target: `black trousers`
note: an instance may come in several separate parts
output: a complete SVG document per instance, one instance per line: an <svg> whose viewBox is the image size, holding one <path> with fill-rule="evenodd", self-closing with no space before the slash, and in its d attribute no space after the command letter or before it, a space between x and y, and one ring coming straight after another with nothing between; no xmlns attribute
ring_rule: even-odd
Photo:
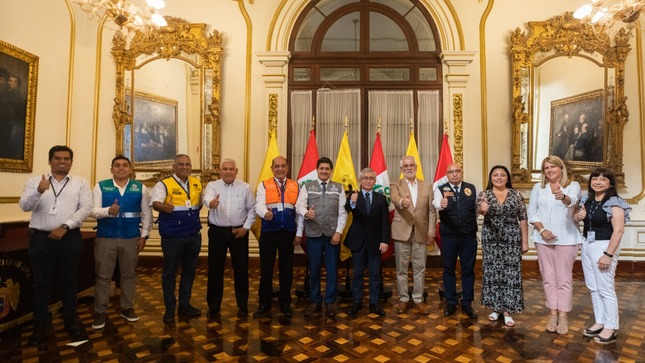
<svg viewBox="0 0 645 363"><path fill-rule="evenodd" d="M31 230L29 253L32 266L34 280L33 301L33 318L34 326L45 327L48 317L48 308L50 303L51 293L56 280L62 302L62 315L65 322L75 321L78 317L77 312L77 273L78 263L83 251L83 242L80 229L76 228L68 231L61 240L55 240L48 237L49 232L36 230Z"/></svg>
<svg viewBox="0 0 645 363"><path fill-rule="evenodd" d="M296 231L290 231L282 230L277 232L268 232L262 231L259 243L261 272L259 291L259 305L262 307L269 307L271 303L273 273L276 255L278 252L279 285L280 289L279 302L281 309L290 306L291 302L291 290L293 275L293 242L295 237Z"/></svg>
<svg viewBox="0 0 645 363"><path fill-rule="evenodd" d="M208 233L208 272L207 295L206 299L210 310L216 311L220 310L223 296L224 286L224 275L227 251L230 251L232 265L233 267L235 296L238 308L248 310L249 284L249 278L248 273L249 263L248 259L249 251L249 238L248 233L242 238L235 238L231 227L219 227L211 224Z"/></svg>
<svg viewBox="0 0 645 363"><path fill-rule="evenodd" d="M443 257L444 266L443 275L443 280L447 303L450 304L457 304L456 283L456 271L457 257L460 261L461 273L461 281L463 292L461 303L463 305L470 305L474 299L474 279L475 281L474 269L477 252L477 240L475 235L456 235L442 234L441 237L442 244L441 253Z"/></svg>

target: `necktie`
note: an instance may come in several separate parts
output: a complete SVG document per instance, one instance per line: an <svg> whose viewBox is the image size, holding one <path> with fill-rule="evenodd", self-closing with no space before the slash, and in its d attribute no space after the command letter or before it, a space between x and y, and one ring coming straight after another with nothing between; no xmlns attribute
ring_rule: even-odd
<svg viewBox="0 0 645 363"><path fill-rule="evenodd" d="M285 182L286 181L282 180L280 182L280 188L283 193L285 189Z"/></svg>
<svg viewBox="0 0 645 363"><path fill-rule="evenodd" d="M365 196L366 208L368 213L370 212L371 206L371 202L370 193L366 193Z"/></svg>
<svg viewBox="0 0 645 363"><path fill-rule="evenodd" d="M458 196L459 192L459 186L455 186L454 189L455 192Z"/></svg>
<svg viewBox="0 0 645 363"><path fill-rule="evenodd" d="M321 183L322 187L322 194L324 195L326 191L326 185L327 183L325 182L323 182Z"/></svg>

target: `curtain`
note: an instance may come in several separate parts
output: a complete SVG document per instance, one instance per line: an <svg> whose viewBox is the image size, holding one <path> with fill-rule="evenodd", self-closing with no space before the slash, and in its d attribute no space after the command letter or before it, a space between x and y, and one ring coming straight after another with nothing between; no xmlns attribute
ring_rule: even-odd
<svg viewBox="0 0 645 363"><path fill-rule="evenodd" d="M291 159L289 162L292 177L297 177L304 155L311 125L311 121L313 113L312 104L312 91L291 91L291 101L290 99L292 136L290 141L292 153Z"/></svg>
<svg viewBox="0 0 645 363"><path fill-rule="evenodd" d="M441 138L441 122L439 118L441 103L438 89L428 91L418 91L418 119L419 129L417 142L425 179L432 182L434 181L436 167L438 162Z"/></svg>
<svg viewBox="0 0 645 363"><path fill-rule="evenodd" d="M336 158L342 137L345 130L345 119L348 118L348 138L352 154L353 161L357 175L360 170L359 162L360 158L360 132L361 130L360 89L347 89L345 90L318 90L316 96L317 101L316 106L316 137L320 156L328 156L333 162Z"/></svg>
<svg viewBox="0 0 645 363"><path fill-rule="evenodd" d="M381 129L381 140L388 170L388 176L391 183L399 180L400 172L400 159L404 156L407 149L411 127L411 121L413 117L413 91L370 91L368 96L369 104L369 109L368 146L369 160L373 151L373 146L376 135L379 118Z"/></svg>

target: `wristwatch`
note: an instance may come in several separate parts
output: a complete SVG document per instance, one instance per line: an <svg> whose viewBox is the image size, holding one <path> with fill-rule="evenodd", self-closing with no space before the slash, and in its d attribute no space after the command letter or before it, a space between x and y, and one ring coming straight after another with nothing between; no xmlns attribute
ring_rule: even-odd
<svg viewBox="0 0 645 363"><path fill-rule="evenodd" d="M68 230L71 228L66 224L62 224L61 227L62 228L66 230Z"/></svg>

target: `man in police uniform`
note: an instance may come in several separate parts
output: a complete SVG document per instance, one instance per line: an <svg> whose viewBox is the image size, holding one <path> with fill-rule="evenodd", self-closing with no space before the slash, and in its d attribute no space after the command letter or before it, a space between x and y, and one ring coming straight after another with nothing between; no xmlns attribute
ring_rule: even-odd
<svg viewBox="0 0 645 363"><path fill-rule="evenodd" d="M257 317L262 317L270 313L271 303L273 272L276 255L276 250L279 254L279 285L280 289L279 302L281 314L289 319L292 315L291 304L291 289L293 273L293 246L300 244L302 240L303 218L297 214L295 208L299 191L297 182L287 178L288 166L286 158L279 156L273 159L271 168L273 173L273 177L263 181L258 185L256 199L256 213L262 219L261 234L259 242L261 273L259 292L259 308L252 316Z"/></svg>
<svg viewBox="0 0 645 363"><path fill-rule="evenodd" d="M327 279L324 299L326 315L333 318L336 314L337 278L337 268L340 250L340 241L347 217L345 209L346 197L341 184L329 180L333 170L333 162L328 157L321 157L317 162L317 179L306 183L301 189L296 206L298 213L304 217L304 223L307 240L307 246L306 250L310 276L310 294L311 306L305 311L304 315L309 316L322 311L323 298L320 292L322 262L324 258Z"/></svg>
<svg viewBox="0 0 645 363"><path fill-rule="evenodd" d="M139 321L139 316L133 311L133 301L136 284L136 276L135 272L139 254L144 248L151 228L152 216L150 205L150 196L146 186L140 182L129 179L132 173L131 162L127 157L120 155L112 159L111 170L113 178L98 182L94 189L94 206L92 214L97 220L97 236L94 249L96 278L95 297L95 315L92 329L104 329L107 315L107 306L109 302L111 282L115 266L118 259L120 271L120 288L121 292L120 301L120 316L131 322Z"/></svg>
<svg viewBox="0 0 645 363"><path fill-rule="evenodd" d="M177 303L175 293L176 270L181 263L182 269L179 287L179 313L188 316L201 316L201 311L190 304L191 292L201 246L201 226L199 212L201 205L202 184L199 179L191 176L192 166L189 156L180 154L175 157L173 168L174 172L173 176L159 181L153 189L152 198L153 208L159 212L159 232L161 236L161 245L164 258L164 266L162 276L162 286L166 310L163 317L164 322L173 322Z"/></svg>
<svg viewBox="0 0 645 363"><path fill-rule="evenodd" d="M477 194L474 185L463 182L463 172L459 164L455 163L448 165L446 173L449 182L438 186L434 193L433 205L439 211L440 223L440 232L442 243L442 253L444 264L443 280L447 304L444 310L444 316L453 315L456 311L457 300L455 268L458 257L460 261L463 295L461 301L462 311L471 318L478 317L471 305L474 298L474 268L477 251L477 223L476 200Z"/></svg>

